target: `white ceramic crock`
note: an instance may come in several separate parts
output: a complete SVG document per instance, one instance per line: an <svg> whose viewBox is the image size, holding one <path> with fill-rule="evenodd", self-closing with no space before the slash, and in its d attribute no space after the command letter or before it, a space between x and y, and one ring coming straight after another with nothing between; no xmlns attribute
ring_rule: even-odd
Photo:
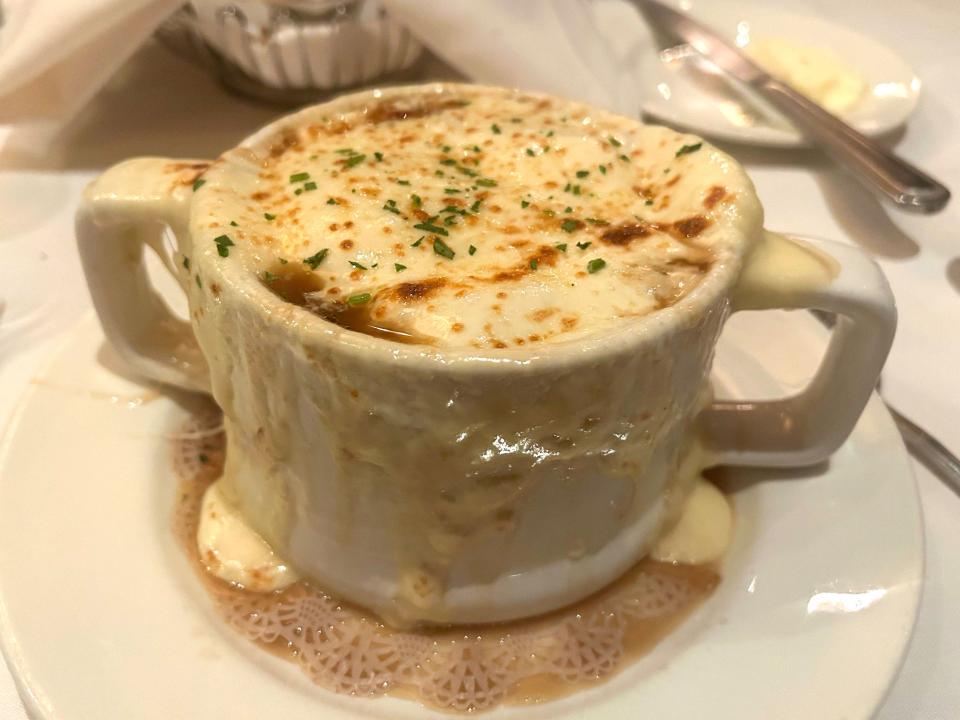
<svg viewBox="0 0 960 720"><path fill-rule="evenodd" d="M296 569L346 599L366 605L396 623L465 623L507 620L549 610L587 595L623 572L645 552L663 521L668 488L684 463L800 465L824 460L849 434L876 381L894 333L895 311L888 287L877 266L855 248L816 240L790 250L820 256L825 271L817 278L793 268L770 238L747 258L745 249L714 265L698 287L674 306L579 340L518 350L450 350L399 344L342 329L273 295L253 276L219 260L211 243L195 246L218 207L210 186L254 182L237 173L230 154L261 148L280 128L374 98L366 92L309 109L261 130L211 166L196 193L190 185L205 163L141 157L113 167L89 186L78 215L77 230L85 272L106 336L132 367L149 379L212 394L224 412L229 449L223 487L248 522ZM715 342L731 310L814 307L841 315L822 366L809 387L796 397L774 402L709 403L709 370ZM144 244L161 254L189 297L190 324L174 318L150 286L141 260ZM163 227L173 228L179 252L168 258L162 248ZM742 169L713 148L710 155Z"/></svg>

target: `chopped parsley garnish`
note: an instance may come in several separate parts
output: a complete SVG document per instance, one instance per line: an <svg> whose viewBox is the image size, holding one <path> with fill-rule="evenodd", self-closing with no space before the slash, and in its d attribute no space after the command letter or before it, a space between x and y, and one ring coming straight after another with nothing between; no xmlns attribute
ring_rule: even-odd
<svg viewBox="0 0 960 720"><path fill-rule="evenodd" d="M294 183L306 181L310 179L310 174L307 172L301 172L290 175L289 179L291 183Z"/></svg>
<svg viewBox="0 0 960 720"><path fill-rule="evenodd" d="M337 200L335 198L331 197L327 200L326 204L331 205L335 205L339 204Z"/></svg>
<svg viewBox="0 0 960 720"><path fill-rule="evenodd" d="M381 208L398 215L400 214L400 210L396 206L396 201L391 199L392 200L387 200L386 204Z"/></svg>
<svg viewBox="0 0 960 720"><path fill-rule="evenodd" d="M400 272L406 269L408 267L399 263L394 263L395 270L396 272Z"/></svg>
<svg viewBox="0 0 960 720"><path fill-rule="evenodd" d="M470 206L470 210L474 213L478 213L480 209L481 203L482 201L478 199Z"/></svg>
<svg viewBox="0 0 960 720"><path fill-rule="evenodd" d="M202 178L197 178L192 185L192 190L195 192L206 183L206 180Z"/></svg>
<svg viewBox="0 0 960 720"><path fill-rule="evenodd" d="M420 196L416 194L411 194L410 197L412 205L416 208L420 208L422 204L422 200Z"/></svg>
<svg viewBox="0 0 960 720"><path fill-rule="evenodd" d="M473 149L474 152L478 153L482 152L480 147L478 145L474 145L472 149Z"/></svg>
<svg viewBox="0 0 960 720"><path fill-rule="evenodd" d="M536 270L538 266L538 260L535 258L530 260L529 264L530 268Z"/></svg>
<svg viewBox="0 0 960 720"><path fill-rule="evenodd" d="M495 180L487 178L480 178L476 180L476 184L483 187L492 187L497 185L497 182Z"/></svg>
<svg viewBox="0 0 960 720"><path fill-rule="evenodd" d="M217 249L219 255L224 258L229 256L229 247L233 246L234 244L230 237L224 234L219 236L214 239Z"/></svg>
<svg viewBox="0 0 960 720"><path fill-rule="evenodd" d="M613 136L609 136L608 139L609 143L615 147L620 147L622 144L622 142Z"/></svg>
<svg viewBox="0 0 960 720"><path fill-rule="evenodd" d="M433 251L437 254L452 260L454 258L455 252L438 237L433 240ZM446 231L444 230L443 234L446 235Z"/></svg>
<svg viewBox="0 0 960 720"><path fill-rule="evenodd" d="M238 225L235 220L231 220L229 224L233 227L238 227Z"/></svg>
<svg viewBox="0 0 960 720"><path fill-rule="evenodd" d="M526 200L521 200L520 204L521 206L521 208L526 208L528 207L530 203Z"/></svg>
<svg viewBox="0 0 960 720"><path fill-rule="evenodd" d="M584 242L577 242L576 244L579 249L584 250L589 247L592 243L591 241L588 241Z"/></svg>
<svg viewBox="0 0 960 720"><path fill-rule="evenodd" d="M494 134L501 134L501 128L495 123L491 125L491 129Z"/></svg>
<svg viewBox="0 0 960 720"><path fill-rule="evenodd" d="M317 190L317 183L313 181L309 181L304 184L303 189L306 191L312 191Z"/></svg>
<svg viewBox="0 0 960 720"><path fill-rule="evenodd" d="M572 211L572 207L568 206L564 208L564 213L571 213Z"/></svg>
<svg viewBox="0 0 960 720"><path fill-rule="evenodd" d="M202 283L199 275L198 273L195 277L197 287L202 289Z"/></svg>
<svg viewBox="0 0 960 720"><path fill-rule="evenodd" d="M452 150L451 146L447 145L443 145L441 149L442 149L442 152L447 153L448 153Z"/></svg>
<svg viewBox="0 0 960 720"><path fill-rule="evenodd" d="M184 256L182 264L185 269L189 270L190 268L190 261L189 257L185 256Z"/></svg>
<svg viewBox="0 0 960 720"><path fill-rule="evenodd" d="M556 212L550 209L546 209L542 211L542 215L549 217L554 217L556 214Z"/></svg>
<svg viewBox="0 0 960 720"><path fill-rule="evenodd" d="M437 169L434 174L438 177L444 177L445 175L442 170Z"/></svg>
<svg viewBox="0 0 960 720"><path fill-rule="evenodd" d="M531 148L526 148L526 154L531 157L535 156L535 151Z"/></svg>
<svg viewBox="0 0 960 720"><path fill-rule="evenodd" d="M440 160L440 164L442 165L449 166L456 165L457 163L456 159L450 158L444 158Z"/></svg>
<svg viewBox="0 0 960 720"><path fill-rule="evenodd" d="M337 154L346 155L353 155L357 152L351 148L342 148L335 151Z"/></svg>
<svg viewBox="0 0 960 720"><path fill-rule="evenodd" d="M472 256L476 253L477 249L474 245L470 245L468 249L468 254Z"/></svg>
<svg viewBox="0 0 960 720"><path fill-rule="evenodd" d="M273 273L268 270L264 270L262 274L263 280L268 283L272 283L279 279L277 275Z"/></svg>
<svg viewBox="0 0 960 720"><path fill-rule="evenodd" d="M684 145L679 149L675 152L675 157L678 157L695 152L701 149L702 145L702 142L697 142L699 143L688 145Z"/></svg>
<svg viewBox="0 0 960 720"><path fill-rule="evenodd" d="M589 217L585 219L590 224L603 226L605 225L609 225L609 222L598 218Z"/></svg>
<svg viewBox="0 0 960 720"><path fill-rule="evenodd" d="M312 270L316 270L318 266L322 263L328 254L329 250L325 248L320 250L313 255L303 260L303 263L308 265Z"/></svg>
<svg viewBox="0 0 960 720"><path fill-rule="evenodd" d="M456 215L448 215L444 220L444 225L448 226L452 226L456 224Z"/></svg>
<svg viewBox="0 0 960 720"><path fill-rule="evenodd" d="M298 196L303 193L303 189L301 188L297 188L294 192L294 194Z"/></svg>
<svg viewBox="0 0 960 720"><path fill-rule="evenodd" d="M419 229L423 231L440 235L447 236L448 232L445 228L435 225L429 222L415 224L414 229Z"/></svg>
<svg viewBox="0 0 960 720"><path fill-rule="evenodd" d="M357 262L353 261L348 261L351 266L357 269L362 270L367 270L368 268L361 264Z"/></svg>
<svg viewBox="0 0 960 720"><path fill-rule="evenodd" d="M378 162L379 162L383 161L384 157L383 153L376 151L375 153L374 151L374 156Z"/></svg>
<svg viewBox="0 0 960 720"><path fill-rule="evenodd" d="M355 306L364 304L370 301L372 297L370 293L363 293L359 294L353 295L347 298L347 304L351 306Z"/></svg>
<svg viewBox="0 0 960 720"><path fill-rule="evenodd" d="M398 185L408 186L410 185L410 181L403 179L397 179L396 181Z"/></svg>
<svg viewBox="0 0 960 720"><path fill-rule="evenodd" d="M566 232L571 233L575 231L580 228L580 224L577 220L571 219L567 219L561 224L561 228Z"/></svg>
<svg viewBox="0 0 960 720"><path fill-rule="evenodd" d="M647 206L652 206L654 203L655 202L651 199L647 199L644 204Z"/></svg>
<svg viewBox="0 0 960 720"><path fill-rule="evenodd" d="M630 162L630 158L626 155L625 154L621 154L620 156L619 154L619 159L626 162Z"/></svg>
<svg viewBox="0 0 960 720"><path fill-rule="evenodd" d="M444 189L445 194L458 194L462 191L460 190L455 188L451 188L449 187Z"/></svg>
<svg viewBox="0 0 960 720"><path fill-rule="evenodd" d="M274 214L268 213L265 212L263 215L266 220L270 221L274 220L276 216Z"/></svg>
<svg viewBox="0 0 960 720"><path fill-rule="evenodd" d="M425 236L421 236L418 240L411 244L411 247L419 247L424 239L425 239Z"/></svg>
<svg viewBox="0 0 960 720"><path fill-rule="evenodd" d="M597 272L602 269L606 266L606 262L602 258L597 258L588 262L587 267L587 271L592 274Z"/></svg>
<svg viewBox="0 0 960 720"><path fill-rule="evenodd" d="M351 168L363 162L366 158L366 154L356 154L358 155L353 155L347 158L344 163L344 167Z"/></svg>
<svg viewBox="0 0 960 720"><path fill-rule="evenodd" d="M562 252L566 252L568 247L566 243L555 244L556 249L560 250Z"/></svg>
<svg viewBox="0 0 960 720"><path fill-rule="evenodd" d="M579 178L583 178L588 176L590 171L586 170L580 170L576 172L576 177Z"/></svg>
<svg viewBox="0 0 960 720"><path fill-rule="evenodd" d="M606 174L607 170L606 166L601 164L598 167L599 172L604 175Z"/></svg>

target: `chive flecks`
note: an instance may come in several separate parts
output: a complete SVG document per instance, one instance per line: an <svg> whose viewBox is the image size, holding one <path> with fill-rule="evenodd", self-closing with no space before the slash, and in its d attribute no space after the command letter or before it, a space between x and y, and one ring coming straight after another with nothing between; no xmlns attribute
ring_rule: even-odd
<svg viewBox="0 0 960 720"><path fill-rule="evenodd" d="M337 200L335 198L331 197L327 200L326 204L331 205L335 205L339 204Z"/></svg>
<svg viewBox="0 0 960 720"><path fill-rule="evenodd" d="M438 237L435 237L433 243L433 249L435 253L451 260L455 257L455 252ZM445 230L443 234L447 234Z"/></svg>
<svg viewBox="0 0 960 720"><path fill-rule="evenodd" d="M584 178L588 176L590 171L586 170L580 170L576 172L576 177L579 178Z"/></svg>
<svg viewBox="0 0 960 720"><path fill-rule="evenodd" d="M303 263L308 265L311 270L316 270L319 265L324 261L329 252L329 249L323 248L313 255L304 259Z"/></svg>
<svg viewBox="0 0 960 720"><path fill-rule="evenodd" d="M262 274L263 280L268 283L272 283L279 279L277 275L273 273L268 270L264 270Z"/></svg>
<svg viewBox="0 0 960 720"><path fill-rule="evenodd" d="M482 200L477 200L471 205L470 210L474 213L478 213L480 209L481 204Z"/></svg>
<svg viewBox="0 0 960 720"><path fill-rule="evenodd" d="M615 147L620 147L622 144L622 142L613 136L609 136L608 139L609 143Z"/></svg>
<svg viewBox="0 0 960 720"><path fill-rule="evenodd" d="M190 267L190 261L189 257L185 256L184 256L182 264L185 269L189 271Z"/></svg>
<svg viewBox="0 0 960 720"><path fill-rule="evenodd" d="M531 157L535 156L535 151L531 148L526 148L526 154Z"/></svg>
<svg viewBox="0 0 960 720"><path fill-rule="evenodd" d="M347 304L351 306L355 306L364 304L370 301L372 297L370 293L362 293L354 295L347 298Z"/></svg>
<svg viewBox="0 0 960 720"><path fill-rule="evenodd" d="M452 149L452 147L448 145L443 145L441 149L443 153L449 153Z"/></svg>
<svg viewBox="0 0 960 720"><path fill-rule="evenodd" d="M224 234L213 239L217 247L218 254L224 258L229 256L229 247L234 246L233 242L229 236Z"/></svg>
<svg viewBox="0 0 960 720"><path fill-rule="evenodd" d="M202 178L197 178L192 185L192 190L195 192L206 183L206 180Z"/></svg>
<svg viewBox="0 0 960 720"><path fill-rule="evenodd" d="M289 179L291 183L296 183L306 181L310 179L310 174L307 172L298 172L300 173L291 174Z"/></svg>
<svg viewBox="0 0 960 720"><path fill-rule="evenodd" d="M424 239L425 239L425 236L420 236L415 242L411 244L411 247L419 247Z"/></svg>
<svg viewBox="0 0 960 720"><path fill-rule="evenodd" d="M472 256L476 253L477 249L474 245L470 244L468 248L468 254Z"/></svg>
<svg viewBox="0 0 960 720"><path fill-rule="evenodd" d="M400 185L407 186L411 185L409 180L401 179L397 179L396 182Z"/></svg>
<svg viewBox="0 0 960 720"><path fill-rule="evenodd" d="M620 156L619 154L619 159L626 162L630 162L630 158L626 155L625 154L621 154Z"/></svg>
<svg viewBox="0 0 960 720"><path fill-rule="evenodd" d="M563 221L561 227L564 231L568 233L572 233L580 227L580 223L576 220L572 219L568 219Z"/></svg>
<svg viewBox="0 0 960 720"><path fill-rule="evenodd" d="M697 143L688 145L684 145L679 149L675 152L675 157L678 157L695 152L701 149L702 145L702 141Z"/></svg>
<svg viewBox="0 0 960 720"><path fill-rule="evenodd" d="M521 200L520 204L521 206L521 208L526 208L528 207L530 203L526 200Z"/></svg>
<svg viewBox="0 0 960 720"><path fill-rule="evenodd" d="M404 265L399 263L394 263L395 270L396 272L400 272L408 268Z"/></svg>
<svg viewBox="0 0 960 720"><path fill-rule="evenodd" d="M412 204L415 208L420 208L422 204L422 200L420 196L416 194L411 194L410 197Z"/></svg>
<svg viewBox="0 0 960 720"><path fill-rule="evenodd" d="M591 241L588 241L584 242L577 242L576 244L579 249L584 250L589 247L592 243Z"/></svg>
<svg viewBox="0 0 960 720"><path fill-rule="evenodd" d="M497 182L495 180L487 178L479 178L475 181L477 185L485 187L492 187L497 185Z"/></svg>
<svg viewBox="0 0 960 720"><path fill-rule="evenodd" d="M491 129L494 134L501 134L501 128L495 123L491 125Z"/></svg>
<svg viewBox="0 0 960 720"><path fill-rule="evenodd" d="M383 153L376 151L375 153L374 151L374 156L378 162L379 162L383 161L384 157Z"/></svg>
<svg viewBox="0 0 960 720"><path fill-rule="evenodd" d="M565 243L560 243L555 245L555 248L562 252L566 252L567 250L568 245Z"/></svg>
<svg viewBox="0 0 960 720"><path fill-rule="evenodd" d="M601 174L605 175L607 171L607 169L605 165L600 165L599 164L598 169Z"/></svg>
<svg viewBox="0 0 960 720"><path fill-rule="evenodd" d="M429 222L423 222L412 226L416 229L424 230L423 231L440 235L447 236L448 232L445 228L435 225Z"/></svg>
<svg viewBox="0 0 960 720"><path fill-rule="evenodd" d="M399 208L396 207L396 201L391 199L392 200L387 200L386 204L381 208L395 214L401 214Z"/></svg>
<svg viewBox="0 0 960 720"><path fill-rule="evenodd" d="M347 158L344 163L344 167L351 168L363 162L366 158L366 154L357 154L359 155L354 155Z"/></svg>
<svg viewBox="0 0 960 720"><path fill-rule="evenodd" d="M303 188L298 188L294 190L294 194L297 196L298 196L303 193Z"/></svg>
<svg viewBox="0 0 960 720"><path fill-rule="evenodd" d="M602 258L597 258L588 262L587 267L587 271L592 274L597 272L602 269L606 266L606 262Z"/></svg>
<svg viewBox="0 0 960 720"><path fill-rule="evenodd" d="M652 206L654 203L654 201L650 199L647 199L644 204L647 206Z"/></svg>
<svg viewBox="0 0 960 720"><path fill-rule="evenodd" d="M237 224L235 220L231 220L229 224L233 227L238 227L239 225Z"/></svg>
<svg viewBox="0 0 960 720"><path fill-rule="evenodd" d="M538 260L535 258L530 260L529 264L530 268L536 270L538 267Z"/></svg>
<svg viewBox="0 0 960 720"><path fill-rule="evenodd" d="M455 188L451 188L449 187L444 189L445 194L457 194L461 193L461 190Z"/></svg>
<svg viewBox="0 0 960 720"><path fill-rule="evenodd" d="M199 274L195 275L195 279L197 287L202 289L202 283Z"/></svg>
<svg viewBox="0 0 960 720"><path fill-rule="evenodd" d="M351 266L357 269L366 271L368 268L361 264L357 262L353 261L348 261Z"/></svg>
<svg viewBox="0 0 960 720"><path fill-rule="evenodd" d="M266 220L270 221L274 220L276 216L274 214L268 213L265 212L263 215Z"/></svg>

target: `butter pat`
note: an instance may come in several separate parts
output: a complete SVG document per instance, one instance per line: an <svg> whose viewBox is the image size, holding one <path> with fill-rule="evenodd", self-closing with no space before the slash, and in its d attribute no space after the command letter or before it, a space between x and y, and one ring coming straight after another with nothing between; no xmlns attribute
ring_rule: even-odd
<svg viewBox="0 0 960 720"><path fill-rule="evenodd" d="M657 542L649 555L657 561L694 565L714 562L723 556L731 540L733 524L732 511L726 498L714 485L701 478L687 497L679 519Z"/></svg>
<svg viewBox="0 0 960 720"><path fill-rule="evenodd" d="M751 42L745 49L746 53L769 73L792 87L832 113L839 114L853 107L864 94L865 83L862 77L834 52L828 49L805 45L781 38L767 38Z"/></svg>
<svg viewBox="0 0 960 720"><path fill-rule="evenodd" d="M197 537L200 558L209 572L227 582L239 585L249 590L264 592L280 589L297 581L299 577L293 569L277 556L263 538L247 525L237 510L223 495L219 481L208 488L203 499Z"/></svg>

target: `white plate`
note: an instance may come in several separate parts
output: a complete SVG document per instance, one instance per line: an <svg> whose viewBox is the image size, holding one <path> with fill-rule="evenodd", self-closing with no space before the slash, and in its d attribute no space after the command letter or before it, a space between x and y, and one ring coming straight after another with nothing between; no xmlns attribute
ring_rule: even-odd
<svg viewBox="0 0 960 720"><path fill-rule="evenodd" d="M870 38L821 18L783 12L773 5L697 1L693 3L681 2L679 6L742 48L758 38L781 37L803 44L831 49L864 78L867 89L864 97L840 117L868 136L882 135L903 125L916 107L920 90L920 81L905 61L891 49ZM806 145L804 137L783 118L759 112L741 100L724 79L706 77L683 59L664 63L651 53L643 67L644 86L647 97L642 110L650 116L704 135L735 142L784 147Z"/></svg>
<svg viewBox="0 0 960 720"><path fill-rule="evenodd" d="M40 719L123 718L127 720L196 720L219 717L304 719L448 717L400 699L363 699L333 695L314 686L294 666L253 646L221 624L169 530L174 491L164 433L182 422L189 397L157 396L111 372L114 363L95 321L88 318L20 406L0 451L0 627L4 651L30 711ZM878 705L898 667L914 622L922 578L921 516L909 465L899 436L880 402L873 398L851 438L827 466L798 473L741 472L731 476L738 526L721 585L713 597L650 655L605 683L558 701L537 706L496 709L486 717L527 720L573 718L839 719L867 718ZM806 314L741 314L732 319L719 348L717 370L721 383L743 395L770 396L801 386L817 359L824 335Z"/></svg>

